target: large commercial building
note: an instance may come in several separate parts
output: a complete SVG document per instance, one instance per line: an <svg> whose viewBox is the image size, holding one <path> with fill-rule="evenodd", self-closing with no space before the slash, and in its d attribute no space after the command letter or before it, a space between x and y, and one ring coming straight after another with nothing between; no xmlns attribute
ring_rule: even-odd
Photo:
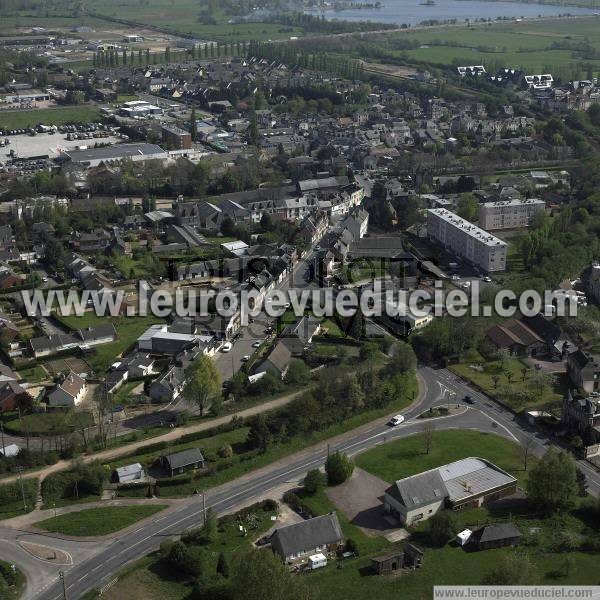
<svg viewBox="0 0 600 600"><path fill-rule="evenodd" d="M523 228L530 225L535 215L545 210L545 201L538 199L527 199L525 200L516 199L512 200L481 203L479 206L479 223L480 227L486 230L493 230Z"/></svg>
<svg viewBox="0 0 600 600"><path fill-rule="evenodd" d="M403 525L411 525L419 521L427 519L446 507L457 510L469 507L480 507L484 504L515 493L517 488L517 479L488 461L475 457L470 457L396 481L385 492L383 500L385 510L400 519Z"/></svg>
<svg viewBox="0 0 600 600"><path fill-rule="evenodd" d="M446 209L441 208L437 209L429 209L427 213L427 230L429 238L438 242L459 256L479 267L486 272L504 271L506 267L507 244L493 235Z"/></svg>
<svg viewBox="0 0 600 600"><path fill-rule="evenodd" d="M162 114L163 110L159 107L142 100L136 100L132 101L126 102L119 108L119 113L124 116L132 118L144 118L150 115Z"/></svg>
<svg viewBox="0 0 600 600"><path fill-rule="evenodd" d="M72 163L79 164L89 167L93 167L97 166L103 162L118 161L126 159L133 161L141 161L158 159L163 160L167 159L170 154L157 145L145 143L131 143L111 146L73 150L67 150L62 154L70 159Z"/></svg>

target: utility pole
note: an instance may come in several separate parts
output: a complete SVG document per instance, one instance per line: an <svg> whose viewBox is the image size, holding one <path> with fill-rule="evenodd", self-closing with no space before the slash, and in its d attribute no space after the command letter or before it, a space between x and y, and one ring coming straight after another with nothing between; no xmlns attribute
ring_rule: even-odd
<svg viewBox="0 0 600 600"><path fill-rule="evenodd" d="M20 466L18 466L14 468L17 471L19 480L22 498L23 504L23 509L26 513L27 507L22 477L21 473L24 467Z"/></svg>
<svg viewBox="0 0 600 600"><path fill-rule="evenodd" d="M203 526L207 525L206 524L206 508L205 497L205 493L203 490L202 495L202 504L203 522Z"/></svg>
<svg viewBox="0 0 600 600"><path fill-rule="evenodd" d="M0 429L2 448L2 452L4 455L6 447L5 445L4 434L3 424L4 423L0 422Z"/></svg>
<svg viewBox="0 0 600 600"><path fill-rule="evenodd" d="M59 571L59 577L62 583L63 592L63 596L64 600L68 600L66 583L65 580L65 574L63 570Z"/></svg>

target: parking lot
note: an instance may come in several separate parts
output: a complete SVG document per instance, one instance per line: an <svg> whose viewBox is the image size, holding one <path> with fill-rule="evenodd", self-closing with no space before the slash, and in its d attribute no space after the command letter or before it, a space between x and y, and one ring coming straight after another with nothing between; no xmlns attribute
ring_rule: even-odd
<svg viewBox="0 0 600 600"><path fill-rule="evenodd" d="M17 157L22 158L27 158L48 155L51 159L60 156L62 151L75 149L79 146L83 146L94 147L95 144L107 145L111 145L124 141L114 135L103 138L95 138L79 140L66 140L67 133L40 133L35 136L30 136L25 134L5 136L11 143L0 148L0 162L4 163L11 158L9 153L13 149Z"/></svg>

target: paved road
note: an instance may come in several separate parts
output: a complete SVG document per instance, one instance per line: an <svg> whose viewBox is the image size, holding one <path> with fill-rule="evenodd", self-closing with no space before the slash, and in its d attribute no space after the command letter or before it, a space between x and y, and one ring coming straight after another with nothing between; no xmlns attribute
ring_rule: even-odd
<svg viewBox="0 0 600 600"><path fill-rule="evenodd" d="M544 436L529 428L488 398L472 389L448 371L424 367L418 370L424 387L420 402L405 413L407 420L402 426L390 429L383 419L337 437L329 441L331 450L340 450L352 455L394 439L405 437L419 432L424 425L415 418L430 406L441 405L449 401L455 402L468 393L476 402L458 415L439 418L435 421L436 429L470 429L494 433L521 443L531 439L533 454L541 456L551 444ZM67 588L70 598L79 598L87 589L105 584L126 564L156 549L164 539L179 535L188 528L198 526L202 518L201 497L192 497L179 508L168 515L146 521L139 529L121 536L106 548L101 547L93 557L80 558L74 551L80 546L80 542L72 542L72 552L77 558L74 565L66 570ZM308 470L322 465L326 459L327 443L322 443L207 492L206 507L213 507L217 514L224 514L264 496L276 488L299 481ZM63 594L56 580L44 589L31 589L28 596L37 600L60 600ZM588 476L589 491L595 495L600 494L600 475L583 462L581 467ZM15 531L0 530L0 535L14 548ZM14 553L13 559L21 565L22 550ZM28 564L22 564L26 572ZM449 395L448 390L456 395Z"/></svg>

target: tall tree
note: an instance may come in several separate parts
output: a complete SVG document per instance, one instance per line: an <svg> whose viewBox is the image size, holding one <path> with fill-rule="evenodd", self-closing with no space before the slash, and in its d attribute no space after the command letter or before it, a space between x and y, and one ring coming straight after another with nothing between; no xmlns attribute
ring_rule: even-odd
<svg viewBox="0 0 600 600"><path fill-rule="evenodd" d="M186 381L183 390L183 395L190 403L194 404L198 407L201 417L209 409L212 399L221 393L221 380L220 375L213 361L207 355L202 355L196 360L186 369L185 374Z"/></svg>
<svg viewBox="0 0 600 600"><path fill-rule="evenodd" d="M196 111L195 107L192 107L190 121L190 128L192 141L196 141L197 137L197 124Z"/></svg>
<svg viewBox="0 0 600 600"><path fill-rule="evenodd" d="M551 448L530 472L527 482L527 492L530 500L542 508L551 512L567 510L574 506L578 490L576 467L573 458L566 452L558 452Z"/></svg>

